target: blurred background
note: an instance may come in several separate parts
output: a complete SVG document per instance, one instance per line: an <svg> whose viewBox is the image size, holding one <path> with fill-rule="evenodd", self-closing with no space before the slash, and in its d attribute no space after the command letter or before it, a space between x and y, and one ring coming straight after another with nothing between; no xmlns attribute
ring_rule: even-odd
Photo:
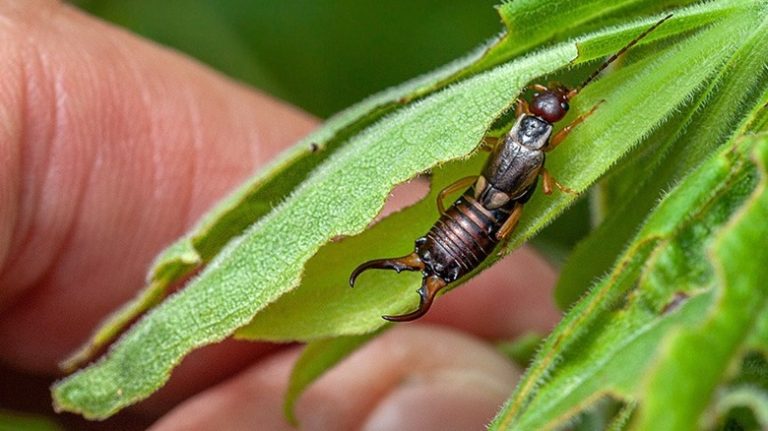
<svg viewBox="0 0 768 431"><path fill-rule="evenodd" d="M79 0L72 3L90 13L167 46L183 52L234 78L300 107L318 117L325 118L371 94L431 70L468 52L501 31L502 25L494 7L500 0L451 1L439 0L391 0L387 1L321 0L256 1L251 0Z"/></svg>

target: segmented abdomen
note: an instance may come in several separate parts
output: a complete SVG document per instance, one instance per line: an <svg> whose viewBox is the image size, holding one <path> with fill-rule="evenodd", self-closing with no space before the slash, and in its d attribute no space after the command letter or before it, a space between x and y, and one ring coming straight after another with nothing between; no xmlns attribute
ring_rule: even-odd
<svg viewBox="0 0 768 431"><path fill-rule="evenodd" d="M484 208L476 201L469 192L460 198L442 215L425 236L416 241L417 252L426 266L426 272L436 274L447 282L451 282L470 272L486 258L493 250L498 242L495 235L502 220L507 213L499 210L491 211Z"/></svg>

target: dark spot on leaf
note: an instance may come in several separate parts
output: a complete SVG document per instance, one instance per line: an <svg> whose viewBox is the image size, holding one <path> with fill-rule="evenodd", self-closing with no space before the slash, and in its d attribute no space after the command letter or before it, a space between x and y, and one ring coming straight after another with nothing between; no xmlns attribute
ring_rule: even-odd
<svg viewBox="0 0 768 431"><path fill-rule="evenodd" d="M668 314L679 308L689 297L688 293L682 292L676 292L672 299L663 307L661 311L662 315Z"/></svg>

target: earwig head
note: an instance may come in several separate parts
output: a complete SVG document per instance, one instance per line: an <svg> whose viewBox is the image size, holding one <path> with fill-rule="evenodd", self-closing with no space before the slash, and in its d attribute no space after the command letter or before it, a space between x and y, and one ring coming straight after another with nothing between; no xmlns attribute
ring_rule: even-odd
<svg viewBox="0 0 768 431"><path fill-rule="evenodd" d="M534 93L530 107L530 112L535 115L548 122L553 123L561 120L567 113L569 109L569 101L572 92L562 86L549 87L544 91Z"/></svg>

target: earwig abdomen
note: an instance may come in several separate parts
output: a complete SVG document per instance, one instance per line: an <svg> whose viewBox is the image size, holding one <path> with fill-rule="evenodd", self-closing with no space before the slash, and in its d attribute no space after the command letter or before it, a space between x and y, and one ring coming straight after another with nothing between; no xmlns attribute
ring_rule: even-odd
<svg viewBox="0 0 768 431"><path fill-rule="evenodd" d="M433 274L438 276L448 283L452 282L473 270L493 251L498 242L496 235L500 221L507 216L509 212L507 208L492 210L484 209L472 196L471 188L449 208L438 220L426 235L416 241L416 253L421 259L425 265L424 274Z"/></svg>

